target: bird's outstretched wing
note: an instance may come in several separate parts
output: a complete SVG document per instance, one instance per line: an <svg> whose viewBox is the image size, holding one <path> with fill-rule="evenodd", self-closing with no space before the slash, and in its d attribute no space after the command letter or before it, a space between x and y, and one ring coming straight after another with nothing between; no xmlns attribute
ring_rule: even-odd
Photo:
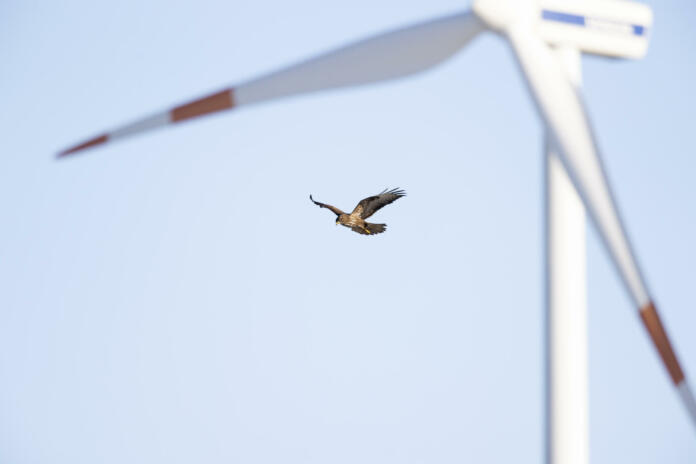
<svg viewBox="0 0 696 464"><path fill-rule="evenodd" d="M327 208L337 215L345 214L344 212L337 208L331 205L326 204L318 202L314 200L313 199L311 193L310 195L310 200L315 204L321 207L322 208Z"/></svg>
<svg viewBox="0 0 696 464"><path fill-rule="evenodd" d="M406 195L405 191L396 188L391 190L386 189L379 194L374 196L371 196L360 201L351 214L357 214L360 218L364 219L368 218L381 208Z"/></svg>

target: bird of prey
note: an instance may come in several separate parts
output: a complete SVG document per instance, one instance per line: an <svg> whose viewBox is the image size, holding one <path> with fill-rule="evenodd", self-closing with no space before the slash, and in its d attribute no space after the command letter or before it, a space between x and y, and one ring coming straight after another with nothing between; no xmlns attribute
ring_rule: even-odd
<svg viewBox="0 0 696 464"><path fill-rule="evenodd" d="M315 201L310 193L310 200L314 203L322 208L327 208L337 215L335 225L342 225L349 228L355 232L367 235L379 234L386 230L386 224L379 224L369 223L364 220L368 218L381 208L406 195L404 191L397 188L390 190L386 189L378 194L361 200L350 214L345 213L339 209L333 206Z"/></svg>

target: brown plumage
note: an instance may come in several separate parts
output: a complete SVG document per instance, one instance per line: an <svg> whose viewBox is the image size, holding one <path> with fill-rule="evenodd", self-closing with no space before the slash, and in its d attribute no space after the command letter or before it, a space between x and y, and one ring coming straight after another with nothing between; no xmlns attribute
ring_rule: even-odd
<svg viewBox="0 0 696 464"><path fill-rule="evenodd" d="M406 195L404 191L397 188L390 190L386 189L379 194L365 198L359 202L350 214L345 213L334 206L314 201L310 193L310 200L314 203L322 208L326 208L332 211L337 216L336 223L350 228L355 232L367 235L372 235L381 233L386 230L386 224L379 224L369 223L364 220L368 218L381 208Z"/></svg>

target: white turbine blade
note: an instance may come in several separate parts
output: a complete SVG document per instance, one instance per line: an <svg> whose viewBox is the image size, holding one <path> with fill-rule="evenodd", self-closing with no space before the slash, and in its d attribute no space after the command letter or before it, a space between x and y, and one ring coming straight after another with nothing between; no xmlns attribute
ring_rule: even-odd
<svg viewBox="0 0 696 464"><path fill-rule="evenodd" d="M581 100L547 45L528 28L524 25L512 28L507 32L538 109L558 146L562 161L571 179L601 236L636 306L654 344L691 417L696 425L696 405L692 393L650 296L628 240L611 193L587 116Z"/></svg>
<svg viewBox="0 0 696 464"><path fill-rule="evenodd" d="M284 97L337 88L360 85L402 77L422 71L434 66L453 55L485 28L473 13L466 12L436 19L370 38L266 75L193 101L92 138L61 152L60 157L97 145L163 126L220 111Z"/></svg>

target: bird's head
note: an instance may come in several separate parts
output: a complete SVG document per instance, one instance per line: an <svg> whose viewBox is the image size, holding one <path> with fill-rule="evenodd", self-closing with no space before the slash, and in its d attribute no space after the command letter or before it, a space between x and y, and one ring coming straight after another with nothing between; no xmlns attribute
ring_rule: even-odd
<svg viewBox="0 0 696 464"><path fill-rule="evenodd" d="M335 221L335 225L339 225L340 224L339 220L339 216L337 216Z"/></svg>

